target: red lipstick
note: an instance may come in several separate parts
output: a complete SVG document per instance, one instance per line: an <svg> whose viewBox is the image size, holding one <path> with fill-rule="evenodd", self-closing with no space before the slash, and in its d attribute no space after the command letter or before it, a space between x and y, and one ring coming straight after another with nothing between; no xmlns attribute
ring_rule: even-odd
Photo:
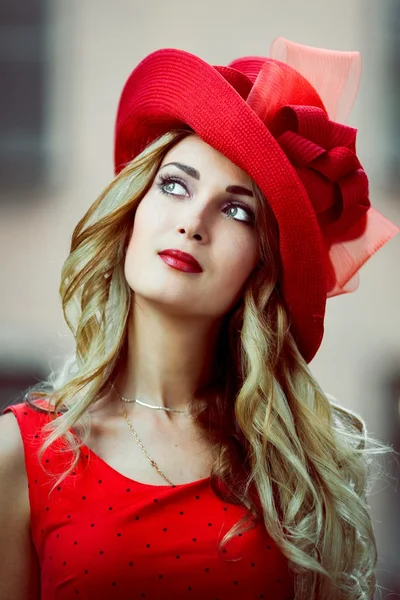
<svg viewBox="0 0 400 600"><path fill-rule="evenodd" d="M199 273L203 270L201 266L195 258L191 255L182 251L174 249L167 249L160 252L159 253L160 258L167 264L175 269L191 273Z"/></svg>

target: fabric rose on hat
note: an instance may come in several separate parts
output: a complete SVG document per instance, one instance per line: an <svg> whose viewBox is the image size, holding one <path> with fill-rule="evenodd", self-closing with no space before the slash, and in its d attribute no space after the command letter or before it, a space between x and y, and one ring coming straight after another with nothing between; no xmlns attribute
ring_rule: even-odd
<svg viewBox="0 0 400 600"><path fill-rule="evenodd" d="M306 106L284 106L278 110L268 127L296 170L306 190L315 210L319 224L325 235L338 237L345 236L347 230L357 223L362 227L363 217L370 207L368 192L368 179L355 153L356 129L331 121L321 108Z"/></svg>

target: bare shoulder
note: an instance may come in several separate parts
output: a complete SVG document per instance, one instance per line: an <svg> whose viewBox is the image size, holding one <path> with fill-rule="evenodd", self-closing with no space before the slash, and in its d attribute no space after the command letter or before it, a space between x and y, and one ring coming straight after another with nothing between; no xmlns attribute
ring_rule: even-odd
<svg viewBox="0 0 400 600"><path fill-rule="evenodd" d="M9 476L13 476L17 479L19 477L26 477L24 455L24 450L23 443L19 427L16 419L12 411L0 416L0 470L3 477L7 472Z"/></svg>
<svg viewBox="0 0 400 600"><path fill-rule="evenodd" d="M28 485L25 461L24 448L20 430L16 419L13 413L9 412L0 416L0 514L4 514L7 509L20 511L27 510L29 515L29 499L27 491ZM11 495L8 490L14 490Z"/></svg>
<svg viewBox="0 0 400 600"><path fill-rule="evenodd" d="M0 598L7 600L39 600L39 569L35 552L30 534L30 513L29 496L23 442L17 421L12 412L0 416L0 567Z"/></svg>

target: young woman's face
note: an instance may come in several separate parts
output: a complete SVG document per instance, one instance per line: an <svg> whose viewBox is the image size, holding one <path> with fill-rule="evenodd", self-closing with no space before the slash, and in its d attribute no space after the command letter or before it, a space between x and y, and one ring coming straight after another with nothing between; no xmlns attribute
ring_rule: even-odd
<svg viewBox="0 0 400 600"><path fill-rule="evenodd" d="M127 251L125 263L125 274L128 284L135 293L170 313L181 316L220 318L229 311L240 297L245 283L258 261L257 241L254 224L257 200L253 197L251 181L247 174L228 159L195 135L190 135L175 145L166 155L150 189L143 198L136 212L132 234ZM193 272L175 259L161 256L162 251L172 249L191 254L201 266L201 272Z"/></svg>

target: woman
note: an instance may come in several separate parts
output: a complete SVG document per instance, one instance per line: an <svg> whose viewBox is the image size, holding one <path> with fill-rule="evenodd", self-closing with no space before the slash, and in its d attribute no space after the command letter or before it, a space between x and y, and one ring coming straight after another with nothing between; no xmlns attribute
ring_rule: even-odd
<svg viewBox="0 0 400 600"><path fill-rule="evenodd" d="M273 59L243 58L226 67L214 67L181 50L160 50L145 58L132 73L122 93L117 119L115 153L116 177L77 225L62 275L61 292L65 317L76 339L76 352L60 372L0 418L1 459L0 492L2 598L141 598L362 600L372 597L375 589L376 545L366 498L369 454L386 448L368 437L362 419L333 402L321 389L306 366L321 344L326 297L355 289L358 270L368 257L397 232L397 228L369 205L367 178L355 154L355 130L333 121L346 118L358 86L359 55L306 48L279 38L272 46ZM321 78L314 65L322 65L324 87L319 95Z"/></svg>

